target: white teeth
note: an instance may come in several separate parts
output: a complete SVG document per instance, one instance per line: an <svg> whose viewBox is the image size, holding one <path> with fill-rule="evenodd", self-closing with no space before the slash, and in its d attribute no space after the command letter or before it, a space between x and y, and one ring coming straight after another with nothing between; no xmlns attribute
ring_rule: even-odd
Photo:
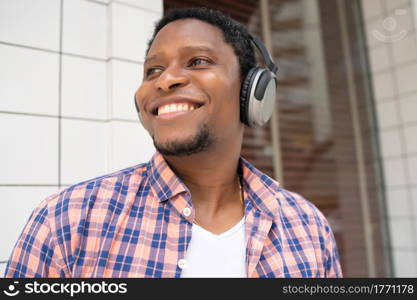
<svg viewBox="0 0 417 300"><path fill-rule="evenodd" d="M195 109L197 107L193 104L187 103L173 103L171 104L167 104L159 107L158 110L158 115L166 114L167 113L178 112L191 111Z"/></svg>
<svg viewBox="0 0 417 300"><path fill-rule="evenodd" d="M171 104L169 107L169 112L175 112L177 105L175 104Z"/></svg>

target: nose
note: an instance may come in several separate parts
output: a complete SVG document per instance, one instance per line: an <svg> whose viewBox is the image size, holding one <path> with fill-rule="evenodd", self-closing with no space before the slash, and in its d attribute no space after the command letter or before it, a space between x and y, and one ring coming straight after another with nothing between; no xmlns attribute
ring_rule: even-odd
<svg viewBox="0 0 417 300"><path fill-rule="evenodd" d="M165 92L170 92L176 89L177 88L184 86L188 84L189 80L185 73L183 69L177 66L171 66L166 69L161 73L156 82L156 87L161 90Z"/></svg>

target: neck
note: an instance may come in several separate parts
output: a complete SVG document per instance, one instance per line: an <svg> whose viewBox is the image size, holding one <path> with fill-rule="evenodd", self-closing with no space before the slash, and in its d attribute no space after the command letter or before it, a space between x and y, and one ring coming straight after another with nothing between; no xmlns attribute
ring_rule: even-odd
<svg viewBox="0 0 417 300"><path fill-rule="evenodd" d="M196 216L200 215L200 218L213 219L221 214L219 212L242 207L238 182L237 180L238 176L237 171L239 163L242 136L239 143L230 143L221 148L218 144L212 149L188 156L183 157L169 156L164 156L165 159L176 174L181 179L191 192L193 205L196 210Z"/></svg>

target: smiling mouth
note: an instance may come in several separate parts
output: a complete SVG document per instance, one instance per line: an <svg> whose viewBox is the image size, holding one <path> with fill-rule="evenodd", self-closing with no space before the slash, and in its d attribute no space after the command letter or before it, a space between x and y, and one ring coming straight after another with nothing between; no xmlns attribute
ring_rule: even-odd
<svg viewBox="0 0 417 300"><path fill-rule="evenodd" d="M177 103L172 103L166 104L156 108L153 112L154 116L155 115L159 118L172 118L181 115L189 113L201 107L203 105L187 102L181 102Z"/></svg>

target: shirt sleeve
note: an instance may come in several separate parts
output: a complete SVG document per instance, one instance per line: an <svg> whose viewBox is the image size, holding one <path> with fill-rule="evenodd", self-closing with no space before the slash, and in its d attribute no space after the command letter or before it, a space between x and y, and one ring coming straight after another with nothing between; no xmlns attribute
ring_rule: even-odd
<svg viewBox="0 0 417 300"><path fill-rule="evenodd" d="M17 277L21 278L30 277L65 277L66 274L60 266L62 259L59 254L59 249L56 245L48 219L48 212L47 201L43 201L32 213L19 238L12 252L5 271L5 277Z"/></svg>
<svg viewBox="0 0 417 300"><path fill-rule="evenodd" d="M329 225L326 220L325 231L326 235L325 242L325 259L324 263L325 271L324 277L331 278L338 278L343 277L340 261L339 254L334 236L332 231Z"/></svg>

